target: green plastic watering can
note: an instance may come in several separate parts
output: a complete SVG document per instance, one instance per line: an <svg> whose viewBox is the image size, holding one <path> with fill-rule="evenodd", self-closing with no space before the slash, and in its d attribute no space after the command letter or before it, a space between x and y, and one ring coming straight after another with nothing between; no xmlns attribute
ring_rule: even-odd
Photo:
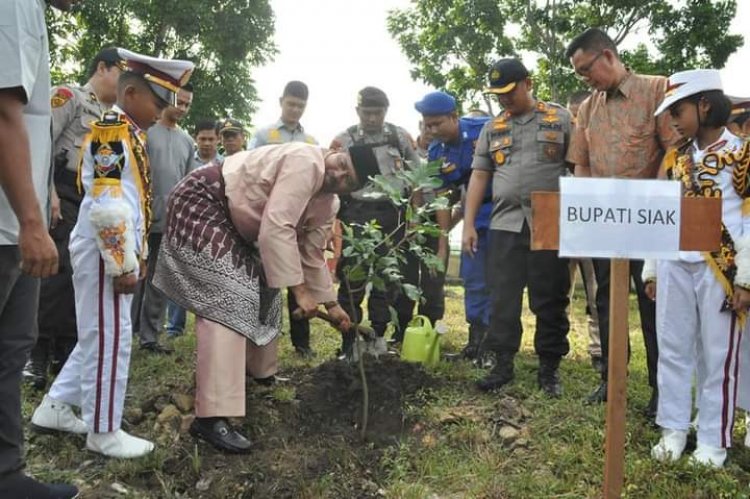
<svg viewBox="0 0 750 499"><path fill-rule="evenodd" d="M439 335L432 326L429 319L422 315L417 315L411 321L405 332L401 352L401 359L405 361L421 363L429 365L434 365L440 360L440 348Z"/></svg>

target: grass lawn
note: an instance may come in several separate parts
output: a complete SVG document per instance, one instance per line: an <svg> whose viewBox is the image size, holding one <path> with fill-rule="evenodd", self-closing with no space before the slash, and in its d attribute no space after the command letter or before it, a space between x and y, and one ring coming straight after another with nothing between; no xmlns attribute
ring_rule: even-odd
<svg viewBox="0 0 750 499"><path fill-rule="evenodd" d="M71 435L55 436L27 433L28 472L41 479L77 482L88 498L126 497L143 498L359 498L589 498L600 496L604 457L604 406L585 406L583 399L599 382L589 363L583 299L580 292L574 301L570 336L571 352L561 365L564 398L550 401L536 387L537 360L533 352L533 317L525 312L523 350L516 360L516 382L498 393L481 394L473 383L485 373L466 362L442 363L428 372L432 376L422 389L385 403L401 404L403 416L400 432L360 441L357 429L317 418L298 398L301 392L315 386L320 365L332 358L339 342L339 334L320 321L313 321L313 345L319 356L308 362L295 358L288 337L281 338L281 375L291 379L268 389L248 383L248 418L237 421L258 447L248 456L223 455L202 442L198 443L184 430L190 421L190 396L194 391L195 338L192 333L173 341L177 353L167 357L153 357L134 349L124 428L157 441L157 450L147 458L131 461L108 460L84 450L85 439ZM644 351L635 304L631 299L631 334L633 349L629 375L625 497L634 498L750 498L750 449L743 448L744 425L738 423L726 467L719 471L692 467L684 458L675 464L660 464L650 459L649 450L659 437L641 413L649 398ZM459 351L466 339L461 287L450 287L445 322L449 329L442 351ZM23 415L28 419L42 394L26 390ZM372 424L375 429L381 413L371 411Z"/></svg>

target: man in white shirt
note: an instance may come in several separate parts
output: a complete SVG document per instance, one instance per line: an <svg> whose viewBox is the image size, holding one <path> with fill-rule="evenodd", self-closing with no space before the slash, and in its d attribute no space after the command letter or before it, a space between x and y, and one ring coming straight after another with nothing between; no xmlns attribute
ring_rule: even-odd
<svg viewBox="0 0 750 499"><path fill-rule="evenodd" d="M22 369L35 340L35 326L39 292L40 278L56 274L58 265L57 250L48 232L49 190L51 171L51 117L48 37L44 17L45 3L40 0L4 0L0 5L0 40L0 58L3 62L3 69L0 73L0 217L0 401L0 497L5 499L36 498L72 498L79 492L74 486L42 484L22 473L23 461L22 455L23 441L20 386ZM50 0L51 4L62 10L68 10L73 0Z"/></svg>

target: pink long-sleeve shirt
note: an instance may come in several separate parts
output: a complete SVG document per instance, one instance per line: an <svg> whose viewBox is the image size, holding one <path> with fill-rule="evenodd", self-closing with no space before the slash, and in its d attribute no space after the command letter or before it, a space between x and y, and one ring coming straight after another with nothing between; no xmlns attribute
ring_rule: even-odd
<svg viewBox="0 0 750 499"><path fill-rule="evenodd" d="M225 159L223 170L225 189L231 219L242 237L258 246L268 286L274 288L285 288L303 283L316 301L321 302L336 300L331 277L325 261L324 251L339 205L338 196L321 192L324 176L324 149L304 143L290 143L237 153Z"/></svg>

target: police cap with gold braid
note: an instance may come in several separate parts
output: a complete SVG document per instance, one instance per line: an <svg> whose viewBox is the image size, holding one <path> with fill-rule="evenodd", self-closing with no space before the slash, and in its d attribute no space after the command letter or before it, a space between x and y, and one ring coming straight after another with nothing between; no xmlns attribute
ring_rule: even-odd
<svg viewBox="0 0 750 499"><path fill-rule="evenodd" d="M163 59L143 55L121 48L117 48L118 53L124 62L123 70L132 72L141 75L147 82L154 93L170 105L176 105L177 94L180 88L187 83L194 69L194 65L191 61Z"/></svg>
<svg viewBox="0 0 750 499"><path fill-rule="evenodd" d="M485 93L500 94L506 94L510 92L515 88L517 83L524 80L529 77L529 72L520 60L511 58L504 58L495 62L490 69L488 77L489 83L489 87L485 89Z"/></svg>

